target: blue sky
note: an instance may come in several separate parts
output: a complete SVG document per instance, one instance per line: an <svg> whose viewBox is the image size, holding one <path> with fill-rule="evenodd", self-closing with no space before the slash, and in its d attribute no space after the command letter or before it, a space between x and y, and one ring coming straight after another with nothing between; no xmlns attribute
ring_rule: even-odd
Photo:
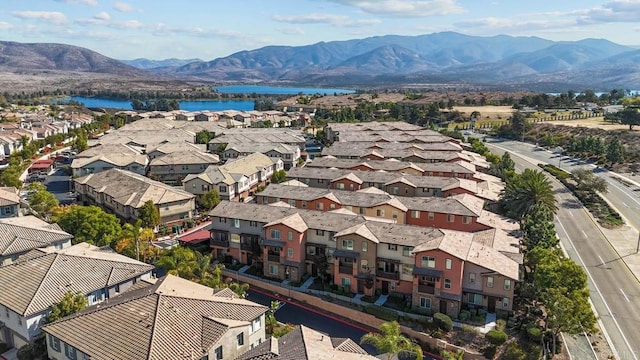
<svg viewBox="0 0 640 360"><path fill-rule="evenodd" d="M577 40L585 38L604 38L625 45L640 46L640 0L619 0L607 1L585 0L363 0L163 0L4 0L0 13L0 40L23 42L57 42L85 47L117 59L129 59L144 57L152 59L179 58L198 58L209 60L243 50L253 49L268 45L304 45L324 41L343 40L388 34L415 35L444 31L455 31L470 35L488 36L500 34L519 36L537 36L553 40Z"/></svg>

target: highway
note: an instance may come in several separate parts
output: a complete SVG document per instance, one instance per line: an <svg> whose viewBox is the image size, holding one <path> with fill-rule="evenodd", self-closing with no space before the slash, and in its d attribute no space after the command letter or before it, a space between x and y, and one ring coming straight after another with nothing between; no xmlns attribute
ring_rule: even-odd
<svg viewBox="0 0 640 360"><path fill-rule="evenodd" d="M618 359L637 359L640 354L640 284L607 240L599 228L576 198L556 180L550 177L557 194L559 209L556 219L556 229L564 248L572 259L584 267L588 276L588 286L591 293L591 300L611 345ZM541 161L558 166L558 156L545 151L536 151L532 145L509 141L492 143L488 138L487 145L492 152L501 155L505 149L509 149L513 155L524 155L524 157L512 156L518 170L529 168L539 169L536 162ZM616 201L626 201L631 204L631 198L627 199L623 188L610 186L613 200L616 195ZM593 169L589 164L579 164L575 161L568 162L565 158L560 165L563 169L568 170L576 166L589 166ZM640 214L632 214L631 205L629 212L636 219Z"/></svg>

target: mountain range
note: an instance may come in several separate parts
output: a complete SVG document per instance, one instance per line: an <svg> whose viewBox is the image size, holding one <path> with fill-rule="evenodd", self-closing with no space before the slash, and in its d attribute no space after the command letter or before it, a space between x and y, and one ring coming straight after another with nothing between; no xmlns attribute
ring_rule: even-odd
<svg viewBox="0 0 640 360"><path fill-rule="evenodd" d="M156 60L141 59L118 61L79 47L57 44L27 44L0 42L0 71L24 71L47 70L95 72L190 81L253 83L259 82L322 86L371 86L440 83L500 86L552 90L583 89L640 88L640 50L601 39L556 42L536 37L518 37L503 35L488 37L469 36L453 32L443 32L426 35L414 36L386 35L353 40L324 42L302 46L267 46L262 48L237 52L228 56L207 61L197 59L183 60L176 59Z"/></svg>

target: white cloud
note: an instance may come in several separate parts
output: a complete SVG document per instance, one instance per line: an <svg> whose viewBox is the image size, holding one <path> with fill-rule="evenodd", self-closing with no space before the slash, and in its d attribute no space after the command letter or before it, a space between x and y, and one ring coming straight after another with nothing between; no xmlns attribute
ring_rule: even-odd
<svg viewBox="0 0 640 360"><path fill-rule="evenodd" d="M528 30L534 30L551 29L564 28L575 25L575 21L568 19L555 19L541 20L531 19L522 21L518 21L510 18L502 18L488 17L486 18L464 21L452 24L457 27L467 29L473 29L477 31L488 32L516 32Z"/></svg>
<svg viewBox="0 0 640 360"><path fill-rule="evenodd" d="M343 5L356 7L363 12L382 16L411 18L414 17L424 17L446 15L464 13L465 9L454 0L329 0Z"/></svg>
<svg viewBox="0 0 640 360"><path fill-rule="evenodd" d="M599 7L582 11L582 15L578 17L578 23L584 25L599 23L624 22L637 22L640 17L640 1L634 0L613 0L605 3Z"/></svg>
<svg viewBox="0 0 640 360"><path fill-rule="evenodd" d="M116 2L113 6L114 9L121 12L131 12L135 10L135 9L132 5L122 2Z"/></svg>
<svg viewBox="0 0 640 360"><path fill-rule="evenodd" d="M14 25L11 24L6 22L0 22L0 30L4 30L14 28Z"/></svg>
<svg viewBox="0 0 640 360"><path fill-rule="evenodd" d="M288 35L301 35L305 34L304 30L302 28L298 27L289 27L285 28L276 28L276 30L283 34Z"/></svg>
<svg viewBox="0 0 640 360"><path fill-rule="evenodd" d="M312 14L298 15L274 15L272 18L274 21L293 24L328 24L339 27L347 27L351 28L358 27L364 27L379 24L381 21L377 19L358 19L360 20L351 19L347 16L343 15L320 13L310 13Z"/></svg>
<svg viewBox="0 0 640 360"><path fill-rule="evenodd" d="M56 0L54 1L68 3L74 4L72 3L78 3L90 6L97 6L98 4L97 0Z"/></svg>
<svg viewBox="0 0 640 360"><path fill-rule="evenodd" d="M94 19L102 21L108 21L111 19L110 15L106 12L103 11L93 17Z"/></svg>
<svg viewBox="0 0 640 360"><path fill-rule="evenodd" d="M59 12L37 11L16 11L11 14L21 19L27 19L40 20L49 23L57 25L61 25L67 23L67 18L63 13Z"/></svg>

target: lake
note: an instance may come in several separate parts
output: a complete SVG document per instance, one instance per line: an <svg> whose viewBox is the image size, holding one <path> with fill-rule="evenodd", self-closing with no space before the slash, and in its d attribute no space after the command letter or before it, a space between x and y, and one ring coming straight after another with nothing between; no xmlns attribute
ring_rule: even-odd
<svg viewBox="0 0 640 360"><path fill-rule="evenodd" d="M321 94L333 95L334 93L341 94L348 94L355 93L355 90L330 88L318 88L296 87L282 87L274 86L252 85L230 85L226 86L214 87L215 90L221 93L240 94L250 94L254 93L259 94L282 95L295 95L300 93L308 95Z"/></svg>
<svg viewBox="0 0 640 360"><path fill-rule="evenodd" d="M233 110L242 111L254 110L254 100L204 100L202 101L179 101L180 109L193 112L208 110L213 111ZM61 100L63 102L71 100L83 103L85 107L92 108L111 108L127 110L132 110L131 101L127 100L117 100L89 97L81 97L73 96L65 99Z"/></svg>

